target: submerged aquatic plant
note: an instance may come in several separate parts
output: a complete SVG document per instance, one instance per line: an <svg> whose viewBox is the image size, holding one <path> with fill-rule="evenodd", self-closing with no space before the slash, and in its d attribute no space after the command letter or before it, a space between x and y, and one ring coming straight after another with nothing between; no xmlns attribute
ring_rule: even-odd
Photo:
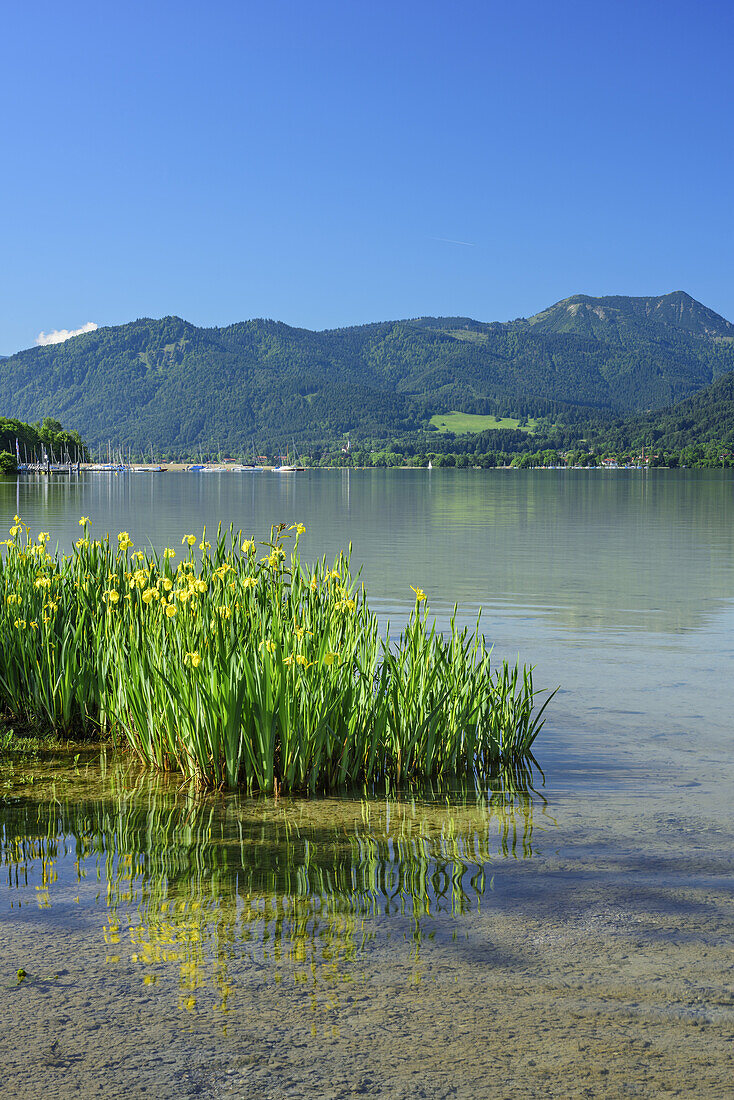
<svg viewBox="0 0 734 1100"><path fill-rule="evenodd" d="M304 526L279 524L261 547L231 527L210 543L206 533L183 535L184 558L175 566L176 551L137 551L128 532L93 541L87 516L79 520L84 532L70 555L48 554L46 532L35 541L17 516L0 563L0 629L4 643L0 674L0 706L9 713L39 721L59 732L109 730L123 737L144 763L163 770L178 769L201 784L258 789L325 789L362 781L443 776L465 772L486 776L529 757L548 701L536 709L531 669L504 664L495 672L479 623L472 633L452 622L445 638L429 620L427 594L417 586L415 606L399 638L383 637L346 553L311 566L301 563L298 542Z"/></svg>

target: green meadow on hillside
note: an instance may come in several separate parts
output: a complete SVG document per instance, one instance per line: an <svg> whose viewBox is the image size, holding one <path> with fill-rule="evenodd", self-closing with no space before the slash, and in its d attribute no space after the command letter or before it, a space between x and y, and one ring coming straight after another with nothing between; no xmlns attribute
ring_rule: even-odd
<svg viewBox="0 0 734 1100"><path fill-rule="evenodd" d="M532 433L536 426L537 421L533 419L527 419L525 425L518 419L507 417L498 418L493 415L482 415L453 411L446 414L437 414L432 417L430 422L442 433L452 432L456 435L474 433L496 429L513 429Z"/></svg>

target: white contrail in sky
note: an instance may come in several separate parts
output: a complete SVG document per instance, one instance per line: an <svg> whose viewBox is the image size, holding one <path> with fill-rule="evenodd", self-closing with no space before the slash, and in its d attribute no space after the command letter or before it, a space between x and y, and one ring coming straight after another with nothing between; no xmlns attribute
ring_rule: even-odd
<svg viewBox="0 0 734 1100"><path fill-rule="evenodd" d="M446 238L435 237L431 237L431 239L445 243L449 243L469 247L475 247L475 244L472 242L467 242Z"/></svg>
<svg viewBox="0 0 734 1100"><path fill-rule="evenodd" d="M89 321L76 330L55 330L49 333L40 332L35 341L36 345L42 346L60 343L78 335L94 331L99 327L95 322Z"/></svg>

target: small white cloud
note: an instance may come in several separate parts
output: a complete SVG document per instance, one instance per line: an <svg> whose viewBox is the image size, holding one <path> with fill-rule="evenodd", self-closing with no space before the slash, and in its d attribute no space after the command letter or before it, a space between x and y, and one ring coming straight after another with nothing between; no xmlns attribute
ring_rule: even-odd
<svg viewBox="0 0 734 1100"><path fill-rule="evenodd" d="M47 334L42 331L36 338L35 345L48 345L61 343L73 337L89 332L97 330L98 326L95 322L89 321L79 328L75 330L55 330Z"/></svg>

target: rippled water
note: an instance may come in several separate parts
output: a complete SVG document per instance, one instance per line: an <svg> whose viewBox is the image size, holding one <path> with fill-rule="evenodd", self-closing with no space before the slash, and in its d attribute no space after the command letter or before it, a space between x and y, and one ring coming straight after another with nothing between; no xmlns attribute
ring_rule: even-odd
<svg viewBox="0 0 734 1100"><path fill-rule="evenodd" d="M78 535L78 515L90 515L97 531L128 529L138 542L180 546L181 533L225 520L263 537L274 520L306 522L305 554L333 553L351 538L373 603L395 621L407 613L414 583L426 589L440 621L458 600L468 621L484 606L486 631L502 653L534 661L539 684L562 685L536 749L543 772L530 790L429 789L359 792L330 799L248 799L234 794L198 796L173 777L144 776L123 754L80 746L48 755L0 751L0 974L4 1013L0 1055L15 1095L149 1096L462 1096L731 1095L732 988L732 650L734 481L720 472L530 474L495 471L323 471L284 478L269 474L85 476L0 483L3 516L16 512L66 545Z"/></svg>

